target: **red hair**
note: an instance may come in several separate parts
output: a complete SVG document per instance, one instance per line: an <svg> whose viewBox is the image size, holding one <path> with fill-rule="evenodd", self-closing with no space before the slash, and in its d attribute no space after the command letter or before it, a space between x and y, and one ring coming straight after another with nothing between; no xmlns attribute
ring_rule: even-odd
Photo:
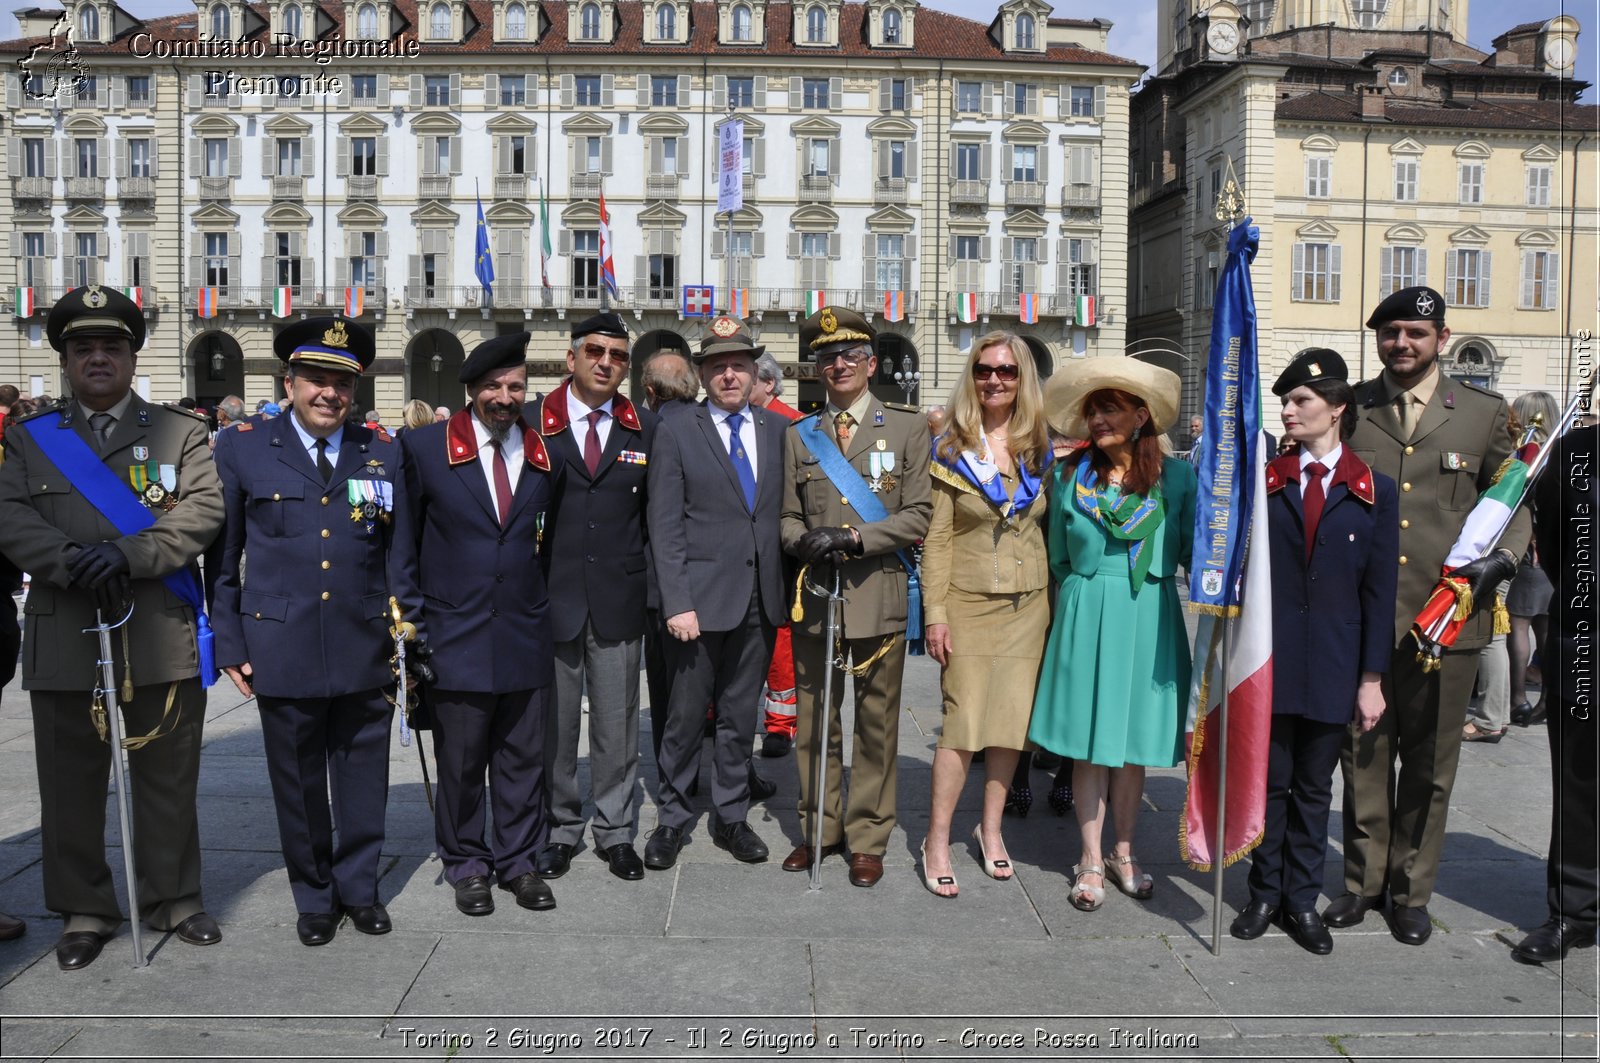
<svg viewBox="0 0 1600 1063"><path fill-rule="evenodd" d="M1122 484L1123 492L1146 495L1161 478L1164 458L1158 431L1152 418L1140 429L1138 439L1132 443L1133 463ZM1112 468L1111 458L1090 440L1068 455L1067 460L1074 468L1080 460L1087 458L1096 477L1101 483L1105 483ZM1107 398L1120 408L1126 410L1149 409L1144 399L1119 389L1109 388L1096 391L1084 398L1085 411L1099 398Z"/></svg>

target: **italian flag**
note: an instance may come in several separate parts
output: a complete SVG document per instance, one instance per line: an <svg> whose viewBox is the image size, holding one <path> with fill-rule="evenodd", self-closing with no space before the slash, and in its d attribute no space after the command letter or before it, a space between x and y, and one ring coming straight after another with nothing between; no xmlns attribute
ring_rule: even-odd
<svg viewBox="0 0 1600 1063"><path fill-rule="evenodd" d="M977 321L978 315L978 292L961 292L956 294L956 316L961 323L973 323Z"/></svg>
<svg viewBox="0 0 1600 1063"><path fill-rule="evenodd" d="M805 307L807 316L815 314L829 304L824 290L807 290L805 294Z"/></svg>
<svg viewBox="0 0 1600 1063"><path fill-rule="evenodd" d="M1074 307L1074 324L1083 327L1092 327L1096 325L1096 297L1085 295L1076 297Z"/></svg>
<svg viewBox="0 0 1600 1063"><path fill-rule="evenodd" d="M15 292L15 317L24 318L32 316L35 310L34 287L16 287Z"/></svg>
<svg viewBox="0 0 1600 1063"><path fill-rule="evenodd" d="M344 315L349 318L357 318L361 316L364 310L364 302L365 290L361 287L345 287L344 292Z"/></svg>
<svg viewBox="0 0 1600 1063"><path fill-rule="evenodd" d="M292 312L292 288L288 286L280 286L275 288L274 293L273 312L275 316L281 318L289 316Z"/></svg>
<svg viewBox="0 0 1600 1063"><path fill-rule="evenodd" d="M143 310L142 286L129 286L122 289L125 295L139 308Z"/></svg>

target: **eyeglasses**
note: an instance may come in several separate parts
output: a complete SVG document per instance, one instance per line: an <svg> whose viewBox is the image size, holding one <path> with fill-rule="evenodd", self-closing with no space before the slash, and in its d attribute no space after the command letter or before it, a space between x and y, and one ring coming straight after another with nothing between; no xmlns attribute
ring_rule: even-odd
<svg viewBox="0 0 1600 1063"><path fill-rule="evenodd" d="M817 354L817 361L819 369L828 367L836 361L841 361L850 366L855 366L860 364L870 357L869 353L858 349L853 349L829 354Z"/></svg>
<svg viewBox="0 0 1600 1063"><path fill-rule="evenodd" d="M583 348L584 354L593 360L598 361L609 358L614 364L627 365L631 359L627 348L612 349L596 344L585 344Z"/></svg>
<svg viewBox="0 0 1600 1063"><path fill-rule="evenodd" d="M972 368L972 375L975 381L983 382L993 377L1006 381L1015 381L1019 375L1019 367L1014 364L991 365L979 362L974 364Z"/></svg>

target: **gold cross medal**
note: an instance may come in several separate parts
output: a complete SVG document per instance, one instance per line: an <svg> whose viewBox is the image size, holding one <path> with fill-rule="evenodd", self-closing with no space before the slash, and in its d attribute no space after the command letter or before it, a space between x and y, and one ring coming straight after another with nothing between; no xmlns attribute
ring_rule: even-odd
<svg viewBox="0 0 1600 1063"><path fill-rule="evenodd" d="M374 529L374 525L383 511L378 490L379 481L351 479L347 481L347 498L352 505L351 518L353 522L364 523L366 534L371 535Z"/></svg>
<svg viewBox="0 0 1600 1063"><path fill-rule="evenodd" d="M876 493L893 490L897 482L891 474L896 463L894 451L874 450L869 453L869 466L872 476L870 487Z"/></svg>

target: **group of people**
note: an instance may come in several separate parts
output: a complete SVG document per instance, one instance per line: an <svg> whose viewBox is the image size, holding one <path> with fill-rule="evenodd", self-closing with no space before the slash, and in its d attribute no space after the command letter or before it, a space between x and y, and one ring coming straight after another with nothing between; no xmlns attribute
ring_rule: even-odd
<svg viewBox="0 0 1600 1063"><path fill-rule="evenodd" d="M574 324L565 380L547 396L528 393L526 332L480 343L461 366L468 406L436 423L424 406L399 434L349 420L357 380L375 356L371 332L344 317L304 319L279 333L287 415L243 419L208 445L203 421L131 392L144 317L120 292L89 286L63 296L46 322L74 401L13 424L0 470L0 554L33 575L23 668L37 733L47 906L65 920L56 955L63 970L87 967L122 920L104 858L104 800L109 751L93 725L96 653L82 632L134 608L115 658L129 731L141 919L198 946L222 936L201 902L194 788L209 662L257 702L300 941L321 946L348 920L362 934L392 929L377 889L397 677L414 693L398 708L434 736L436 848L461 913L490 915L497 885L526 909L545 910L584 841L624 881L673 867L707 798L709 840L741 862L769 859L748 808L774 791L752 766L756 732L768 757L796 751L801 838L781 863L795 873L842 855L852 885L876 885L894 826L901 687L907 653L923 648L940 665L944 712L919 875L935 896L959 896L951 830L970 764L981 753L986 781L974 839L987 877L1015 877L1001 828L1020 757L1039 749L1069 760L1081 841L1069 902L1097 911L1109 886L1142 901L1157 888L1133 851L1145 772L1181 761L1192 663L1176 579L1191 561L1197 473L1162 447L1179 414L1179 377L1135 358L1088 358L1043 381L1025 343L1005 331L979 337L938 419L872 395L874 330L858 313L825 306L800 329L827 400L806 418L778 401L782 372L738 318L716 317L695 353L658 352L642 368L642 405L621 394L633 357L624 321L604 312ZM1276 924L1313 954L1332 951L1330 932L1383 907L1398 941L1423 944L1478 648L1488 639L1489 614L1478 610L1438 671L1424 670L1406 634L1467 514L1513 447L1502 398L1441 374L1436 359L1449 337L1438 292L1416 287L1390 295L1371 317L1384 373L1354 386L1337 351L1302 351L1276 381L1287 445L1267 469L1275 666L1265 834L1252 855L1249 903L1231 926L1245 940ZM1551 920L1516 951L1539 963L1594 940L1594 844L1573 842L1572 822L1594 824L1594 766L1573 713L1552 711L1552 750L1567 843L1552 847ZM1480 606L1515 569L1532 531L1521 511L1492 554L1460 570ZM640 665L644 665L658 778L657 823L639 854ZM1344 775L1344 893L1318 912L1335 762ZM177 579L218 539L209 619ZM856 703L849 776L839 719L848 674ZM143 503L137 527L113 515L116 492ZM1570 639L1553 615L1551 674ZM588 794L578 770L586 710ZM1553 568L1571 560L1557 544L1539 555Z"/></svg>

